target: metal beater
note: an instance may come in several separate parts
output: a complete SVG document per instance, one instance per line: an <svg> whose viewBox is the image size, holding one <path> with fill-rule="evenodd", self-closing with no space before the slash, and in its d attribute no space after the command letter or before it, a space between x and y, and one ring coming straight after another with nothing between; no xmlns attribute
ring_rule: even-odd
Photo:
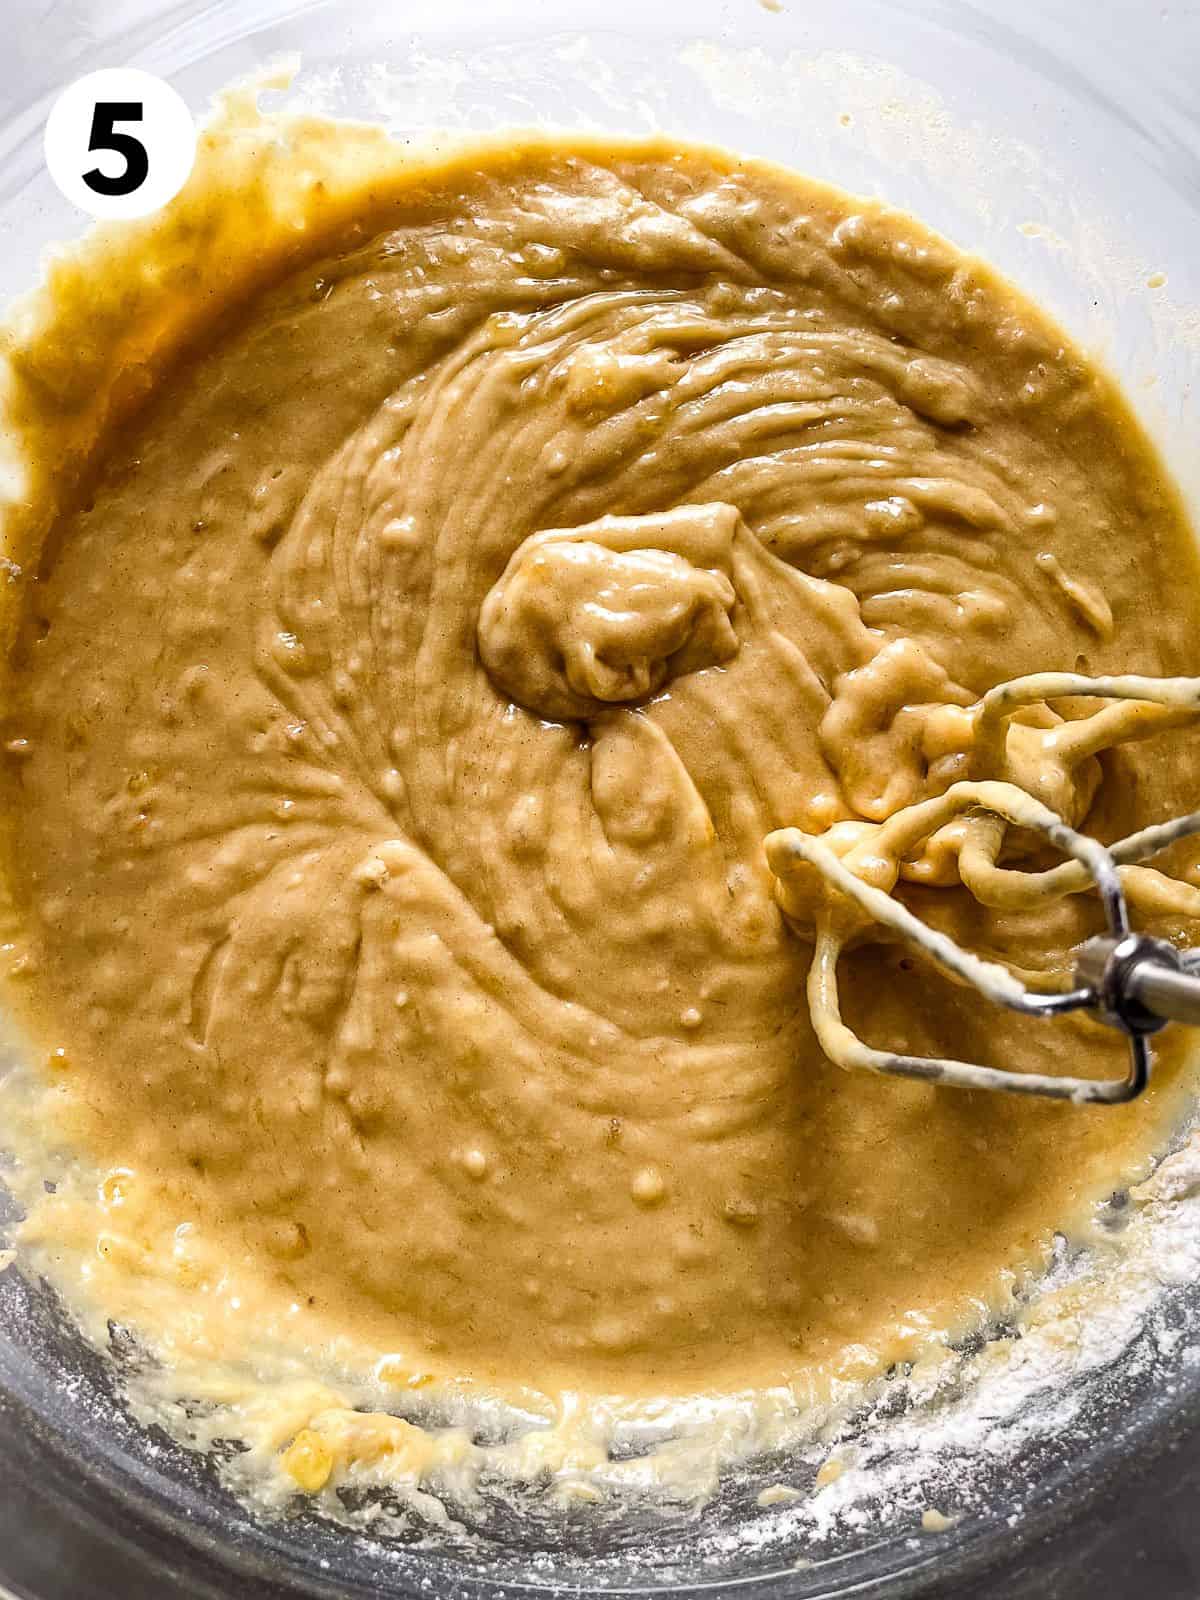
<svg viewBox="0 0 1200 1600"><path fill-rule="evenodd" d="M862 857L794 827L780 830L766 838L767 857L787 913L787 884L811 869L822 879L825 897L814 919L814 952L807 994L815 1031L825 1053L836 1065L956 1087L1108 1105L1131 1101L1146 1089L1151 1069L1150 1037L1172 1021L1200 1026L1200 949L1181 952L1165 941L1133 930L1122 873L1200 830L1200 811L1150 827L1107 847L1068 824L1060 814L1012 783L985 778L952 783L942 794L906 808L876 827L898 862L922 846L950 821L965 818L993 842L984 863L964 849L959 861L962 883L986 903L987 886L1011 884L1025 905L1094 887L1103 905L1108 930L1076 947L1071 986L1050 993L1031 987L1007 966L976 956L921 920L878 881L879 853ZM991 1001L1028 1016L1048 1019L1082 1009L1123 1034L1128 1039L1129 1065L1125 1078L1105 1080L1018 1072L967 1062L877 1050L864 1043L841 1019L836 967L843 949L874 927L901 941ZM1117 730L1113 742L1200 719L1200 678L1155 679L1137 676L1097 678L1047 672L998 685L970 710L980 750L1001 749L1006 720L1023 707L1083 695L1111 703L1092 720ZM1005 831L1011 828L1036 831L1066 856L1067 862L1037 873L1025 873L1029 894L1016 882L1019 869L996 866ZM1124 732L1113 713L1120 701L1158 709L1138 729L1128 715ZM1200 892L1158 874L1148 874L1199 903L1183 915L1200 915Z"/></svg>

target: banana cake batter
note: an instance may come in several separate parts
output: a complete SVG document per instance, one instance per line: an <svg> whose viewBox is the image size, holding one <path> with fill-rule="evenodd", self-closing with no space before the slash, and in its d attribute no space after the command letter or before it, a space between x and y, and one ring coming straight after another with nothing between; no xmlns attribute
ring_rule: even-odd
<svg viewBox="0 0 1200 1600"><path fill-rule="evenodd" d="M655 1397L787 1387L800 1399L876 1373L978 1318L1096 1199L1143 1164L1179 1105L1184 1073L1167 1052L1150 1097L1129 1109L1080 1111L839 1072L821 1055L804 996L812 948L793 886L784 919L762 842L774 829L879 822L960 777L971 757L970 705L1001 679L1044 669L1181 674L1194 669L1198 584L1189 528L1160 466L1113 385L1019 294L911 219L772 168L674 144L524 143L393 174L312 233L277 270L233 283L217 316L198 293L176 307L173 357L141 373L18 581L4 712L10 1000L39 1049L56 1129L100 1166L99 1199L47 1198L26 1227L47 1249L73 1238L89 1293L157 1339L226 1354L255 1328L302 1328L305 1345L372 1351L398 1389L461 1381L493 1391ZM1041 1028L992 1010L896 950L863 947L846 960L842 1005L871 1043L1043 1072L1121 1072L1123 1043L1088 1020ZM1075 818L1109 839L1196 804L1200 748L1180 733L1087 755L1070 792ZM971 947L1053 977L1097 920L1088 898L988 913L955 884L915 872L910 903ZM298 1483L321 1488L334 1460L307 1413L277 1431ZM47 385L43 413L79 409Z"/></svg>

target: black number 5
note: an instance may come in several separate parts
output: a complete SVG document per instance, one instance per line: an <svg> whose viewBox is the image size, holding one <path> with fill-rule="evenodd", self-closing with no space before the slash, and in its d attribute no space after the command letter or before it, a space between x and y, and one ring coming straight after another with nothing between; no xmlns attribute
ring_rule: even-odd
<svg viewBox="0 0 1200 1600"><path fill-rule="evenodd" d="M115 125L118 121L139 122L144 118L142 102L99 102L95 105L88 150L113 150L124 158L125 170L117 176L111 178L96 167L83 175L83 182L96 193L105 196L126 196L135 192L148 177L149 163L146 149L141 141L129 133L116 131Z"/></svg>

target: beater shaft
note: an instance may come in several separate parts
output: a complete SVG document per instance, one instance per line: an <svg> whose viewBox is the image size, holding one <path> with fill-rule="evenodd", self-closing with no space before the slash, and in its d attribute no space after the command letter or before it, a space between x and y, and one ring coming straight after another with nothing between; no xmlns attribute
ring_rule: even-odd
<svg viewBox="0 0 1200 1600"><path fill-rule="evenodd" d="M1200 1027L1200 977L1194 968L1200 967L1200 957L1195 953L1183 957L1167 942L1136 934L1119 940L1104 935L1093 938L1080 948L1075 969L1077 983L1097 996L1096 1011L1126 1032L1149 1034L1172 1020Z"/></svg>

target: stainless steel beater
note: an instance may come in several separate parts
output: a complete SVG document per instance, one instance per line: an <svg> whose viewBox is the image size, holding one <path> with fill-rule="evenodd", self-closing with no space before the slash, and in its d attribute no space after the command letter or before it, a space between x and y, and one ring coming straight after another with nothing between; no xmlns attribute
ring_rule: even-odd
<svg viewBox="0 0 1200 1600"><path fill-rule="evenodd" d="M818 918L807 994L815 1030L826 1056L840 1066L957 1087L1108 1105L1131 1101L1147 1087L1151 1066L1150 1037L1172 1021L1200 1026L1200 949L1186 951L1133 929L1121 872L1200 832L1200 811L1147 828L1108 847L1074 828L1048 806L1008 782L984 781L954 783L941 795L907 808L886 823L911 850L927 841L950 817L984 818L1039 833L1069 859L1057 867L1022 875L1048 897L1095 887L1104 910L1108 930L1076 947L1071 986L1052 993L1031 988L1010 967L976 956L920 919L888 891L861 874L822 838L791 827L771 834L766 842L769 865L781 883L799 867L815 870L830 893L826 914ZM1127 1036L1130 1065L1124 1078L1103 1080L1018 1072L951 1059L917 1056L871 1048L841 1020L836 964L846 944L845 911L857 908L859 928L876 923L953 977L974 987L987 999L1019 1013L1045 1020L1083 1010ZM1032 675L994 688L972 709L982 744L995 743L998 726L1018 708L1069 696L1138 702L1163 710L1159 722L1126 738L1200 718L1200 679L1096 678L1057 673ZM1016 878L1014 868L996 868L997 845L989 864L996 879ZM1179 883L1180 893L1198 893ZM838 931L838 896L843 929Z"/></svg>

